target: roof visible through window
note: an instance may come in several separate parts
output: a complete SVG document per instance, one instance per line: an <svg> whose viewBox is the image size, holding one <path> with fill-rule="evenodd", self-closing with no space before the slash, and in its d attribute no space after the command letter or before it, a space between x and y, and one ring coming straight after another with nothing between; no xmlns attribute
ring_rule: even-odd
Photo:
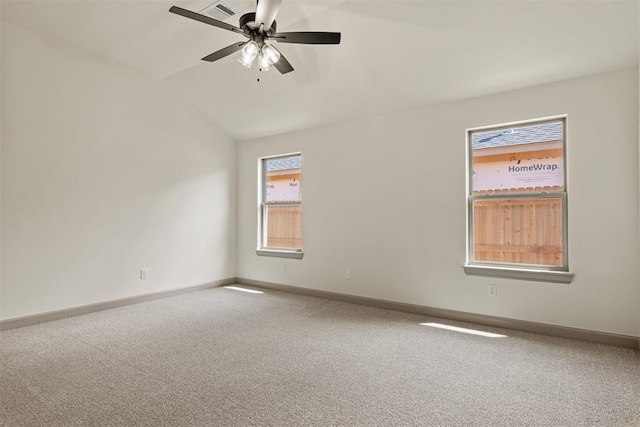
<svg viewBox="0 0 640 427"><path fill-rule="evenodd" d="M472 133L472 147L475 151L477 149L492 148L524 144L536 143L550 141L557 141L563 139L563 122L554 122L522 127L516 127L504 130Z"/></svg>
<svg viewBox="0 0 640 427"><path fill-rule="evenodd" d="M301 155L297 155L293 156L285 157L270 159L265 160L265 167L267 172L278 171L282 170L295 169L299 169L301 166Z"/></svg>

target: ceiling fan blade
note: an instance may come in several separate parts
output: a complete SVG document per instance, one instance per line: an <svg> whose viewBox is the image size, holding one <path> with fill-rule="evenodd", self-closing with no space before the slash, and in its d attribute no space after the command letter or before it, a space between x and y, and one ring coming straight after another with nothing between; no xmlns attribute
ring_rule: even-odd
<svg viewBox="0 0 640 427"><path fill-rule="evenodd" d="M172 13L210 25L230 31L245 35L245 34L240 28L195 12L175 6L173 6L168 10Z"/></svg>
<svg viewBox="0 0 640 427"><path fill-rule="evenodd" d="M273 36L269 37L269 39L273 39L278 42L285 43L314 44L339 44L341 40L341 33L329 32L286 32L284 33L278 33Z"/></svg>
<svg viewBox="0 0 640 427"><path fill-rule="evenodd" d="M285 74L290 72L294 70L294 69L285 57L280 52L280 59L274 64L273 65L281 74Z"/></svg>
<svg viewBox="0 0 640 427"><path fill-rule="evenodd" d="M271 26L281 6L282 0L259 0L257 6L256 14L255 19L256 26L259 28L261 24L264 24L264 31L268 30Z"/></svg>
<svg viewBox="0 0 640 427"><path fill-rule="evenodd" d="M220 59L225 57L241 49L247 42L239 42L233 44L202 58L203 61L213 62Z"/></svg>

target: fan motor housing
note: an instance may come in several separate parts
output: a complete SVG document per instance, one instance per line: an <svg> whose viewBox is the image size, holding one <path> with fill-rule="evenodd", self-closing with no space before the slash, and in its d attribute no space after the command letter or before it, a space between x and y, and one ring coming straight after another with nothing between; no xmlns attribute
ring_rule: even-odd
<svg viewBox="0 0 640 427"><path fill-rule="evenodd" d="M247 13L243 15L239 18L239 27L246 33L251 33L256 31L259 29L248 25L252 22L255 26L255 19L256 13L252 12L251 13ZM267 35L272 36L276 34L277 22L274 20L270 28L266 32Z"/></svg>

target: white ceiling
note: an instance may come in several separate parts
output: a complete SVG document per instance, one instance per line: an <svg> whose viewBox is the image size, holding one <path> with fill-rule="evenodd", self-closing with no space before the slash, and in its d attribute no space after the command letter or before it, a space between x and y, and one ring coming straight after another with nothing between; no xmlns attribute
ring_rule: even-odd
<svg viewBox="0 0 640 427"><path fill-rule="evenodd" d="M452 0L430 1L368 0L285 0L277 19L279 31L341 31L343 40L339 46L277 45L296 70L282 76L275 70L262 73L258 82L258 71L245 69L237 61L237 53L212 64L199 59L236 41L244 40L241 36L169 13L168 8L173 4L195 11L203 9L214 1L186 1L142 0L120 1L78 0L2 0L2 20L50 37L68 42L145 73L172 87L202 110L219 127L238 141L431 104L500 92L637 65L639 60L639 1L594 1ZM256 10L252 0L222 0L240 14ZM238 25L234 17L227 22Z"/></svg>

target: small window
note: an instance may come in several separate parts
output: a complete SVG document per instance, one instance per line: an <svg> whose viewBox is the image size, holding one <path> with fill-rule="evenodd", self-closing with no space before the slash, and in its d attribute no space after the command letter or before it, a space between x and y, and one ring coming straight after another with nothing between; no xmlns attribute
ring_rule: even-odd
<svg viewBox="0 0 640 427"><path fill-rule="evenodd" d="M491 267L509 269L561 272L568 272L567 215L565 117L468 131L469 156L468 207L468 266Z"/></svg>
<svg viewBox="0 0 640 427"><path fill-rule="evenodd" d="M301 186L301 154L293 154L261 159L259 164L261 180L260 189L259 236L258 254L265 255L302 258L302 209Z"/></svg>

